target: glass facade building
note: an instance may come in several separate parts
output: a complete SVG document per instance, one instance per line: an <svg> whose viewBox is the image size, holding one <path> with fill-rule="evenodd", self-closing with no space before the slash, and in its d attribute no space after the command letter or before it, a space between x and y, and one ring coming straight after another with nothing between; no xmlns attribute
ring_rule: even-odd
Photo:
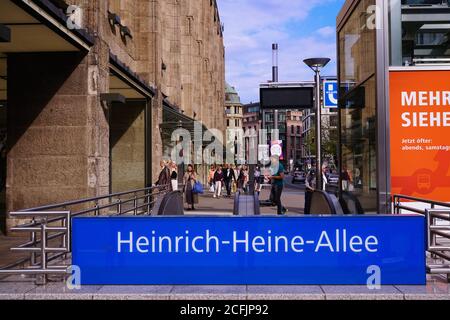
<svg viewBox="0 0 450 320"><path fill-rule="evenodd" d="M355 6L338 33L339 50L339 75L341 103L340 108L341 138L341 172L347 171L354 185L344 184L344 191L351 192L358 197L365 212L377 212L376 145L376 101L375 97L376 75L375 29L361 27L362 22L368 19L367 7L375 4L375 0L362 0Z"/></svg>
<svg viewBox="0 0 450 320"><path fill-rule="evenodd" d="M340 90L339 108L340 154L340 163L341 179L349 181L341 183L340 192L349 195L360 203L362 208L361 213L389 213L391 209L391 176L390 127L389 72L395 68L399 71L448 68L450 64L450 0L347 0L337 18L338 79Z"/></svg>
<svg viewBox="0 0 450 320"><path fill-rule="evenodd" d="M389 19L391 22L389 27L390 43L390 66L423 66L433 64L446 64L450 63L450 23L449 14L450 0L409 0L395 1L391 0L389 4Z"/></svg>

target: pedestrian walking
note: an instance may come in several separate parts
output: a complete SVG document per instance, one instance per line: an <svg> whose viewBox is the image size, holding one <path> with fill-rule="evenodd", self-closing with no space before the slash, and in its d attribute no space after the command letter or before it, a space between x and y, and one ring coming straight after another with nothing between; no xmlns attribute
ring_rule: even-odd
<svg viewBox="0 0 450 320"><path fill-rule="evenodd" d="M214 198L220 198L221 196L222 188L224 180L224 176L223 174L222 167L220 166L218 166L213 178L215 187Z"/></svg>
<svg viewBox="0 0 450 320"><path fill-rule="evenodd" d="M225 166L224 175L224 182L227 194L227 197L231 197L232 187L233 183L235 183L236 179L236 177L234 171L234 170L230 165L226 164Z"/></svg>
<svg viewBox="0 0 450 320"><path fill-rule="evenodd" d="M235 165L234 164L233 168L236 179L235 184L234 182L233 193L234 193L238 192L240 189L239 181L240 171L240 167Z"/></svg>
<svg viewBox="0 0 450 320"><path fill-rule="evenodd" d="M249 170L247 166L244 166L243 171L243 187L242 187L245 193L249 192L248 191L249 177Z"/></svg>
<svg viewBox="0 0 450 320"><path fill-rule="evenodd" d="M164 161L162 161L160 162L161 170L157 182L156 181L155 185L160 187L165 186L169 186L170 191L172 189L171 182L171 174L170 170L168 166L168 162Z"/></svg>
<svg viewBox="0 0 450 320"><path fill-rule="evenodd" d="M235 194L238 190L238 181L237 183L238 175L238 171L235 165L232 165L231 168L231 170L233 174L234 179L231 184L232 186L231 185L232 191L231 189L232 194Z"/></svg>
<svg viewBox="0 0 450 320"><path fill-rule="evenodd" d="M271 155L271 165L270 170L271 174L268 178L270 179L272 186L271 191L271 195L273 203L277 206L277 215L284 215L287 211L282 204L281 200L284 184L285 173L284 172L284 167L280 161L278 155Z"/></svg>
<svg viewBox="0 0 450 320"><path fill-rule="evenodd" d="M259 193L261 189L261 171L259 167L257 166L256 166L254 171L255 187L255 192L257 192Z"/></svg>
<svg viewBox="0 0 450 320"><path fill-rule="evenodd" d="M185 201L185 202L188 206L188 211L191 210L195 210L195 206L198 202L198 195L193 192L193 187L197 180L197 178L193 165L188 165L187 170L183 178Z"/></svg>
<svg viewBox="0 0 450 320"><path fill-rule="evenodd" d="M238 183L238 188L240 191L247 192L248 174L248 168L247 170L246 166L242 166L239 171L238 180L237 185Z"/></svg>
<svg viewBox="0 0 450 320"><path fill-rule="evenodd" d="M214 165L213 164L210 168L208 177L208 181L210 188L209 192L213 193L215 192L214 177L214 175L216 171L216 166Z"/></svg>
<svg viewBox="0 0 450 320"><path fill-rule="evenodd" d="M304 213L305 215L309 215L311 211L311 202L313 194L316 189L316 179L315 170L311 169L308 173L305 180L305 204Z"/></svg>
<svg viewBox="0 0 450 320"><path fill-rule="evenodd" d="M323 164L322 167L322 190L325 191L326 191L326 187L328 183L328 179L329 175L328 170L328 166L327 164Z"/></svg>
<svg viewBox="0 0 450 320"><path fill-rule="evenodd" d="M342 190L345 191L349 191L350 176L346 166L344 166L342 170L341 176L342 186Z"/></svg>
<svg viewBox="0 0 450 320"><path fill-rule="evenodd" d="M170 165L171 173L171 181L172 191L177 191L178 189L178 170L177 166L175 162L171 161Z"/></svg>

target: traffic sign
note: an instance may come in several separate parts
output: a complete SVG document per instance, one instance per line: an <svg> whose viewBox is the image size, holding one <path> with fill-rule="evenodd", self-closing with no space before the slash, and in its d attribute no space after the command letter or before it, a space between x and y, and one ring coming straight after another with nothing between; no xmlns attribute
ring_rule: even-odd
<svg viewBox="0 0 450 320"><path fill-rule="evenodd" d="M324 108L337 108L338 106L338 84L336 80L325 80L323 83L323 104Z"/></svg>

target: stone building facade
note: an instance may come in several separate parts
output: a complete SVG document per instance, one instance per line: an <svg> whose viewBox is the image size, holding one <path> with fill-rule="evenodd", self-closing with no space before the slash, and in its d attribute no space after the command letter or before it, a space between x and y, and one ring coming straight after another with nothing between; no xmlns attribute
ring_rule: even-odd
<svg viewBox="0 0 450 320"><path fill-rule="evenodd" d="M288 110L286 113L286 144L287 156L289 166L288 167L290 171L293 171L295 167L301 166L302 152L302 147L303 143L302 138L302 117L303 111Z"/></svg>
<svg viewBox="0 0 450 320"><path fill-rule="evenodd" d="M254 129L258 133L260 129L261 131L261 126L262 122L260 118L260 104L258 103L251 103L243 106L243 123L243 127L245 131Z"/></svg>
<svg viewBox="0 0 450 320"><path fill-rule="evenodd" d="M259 133L262 127L262 122L260 112L261 114L260 103L258 102L256 103L251 103L243 105L243 127L244 131L249 133L254 132ZM250 139L246 137L245 154L245 158L248 162L252 157L252 153L258 152L250 145Z"/></svg>
<svg viewBox="0 0 450 320"><path fill-rule="evenodd" d="M159 170L159 161L163 158L162 126L164 110L168 105L181 118L201 121L205 127L224 130L225 123L223 109L225 91L223 30L215 0L114 0L97 1L77 0L60 1L5 0L0 3L0 24L4 24L11 32L11 38L0 41L0 68L2 84L1 106L6 105L6 161L6 181L5 212L75 199L107 194L112 191L122 191L151 184Z"/></svg>
<svg viewBox="0 0 450 320"><path fill-rule="evenodd" d="M225 96L225 105L226 125L227 129L243 129L243 105L241 102L239 95L234 87L233 87L226 83Z"/></svg>

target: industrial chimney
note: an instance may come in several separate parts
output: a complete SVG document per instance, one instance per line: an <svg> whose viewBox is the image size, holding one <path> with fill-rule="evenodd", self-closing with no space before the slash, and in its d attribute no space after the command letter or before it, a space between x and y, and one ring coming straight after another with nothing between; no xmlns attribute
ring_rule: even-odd
<svg viewBox="0 0 450 320"><path fill-rule="evenodd" d="M275 43L273 44L272 45L272 61L273 65L272 70L272 82L278 82L278 45L279 44Z"/></svg>

